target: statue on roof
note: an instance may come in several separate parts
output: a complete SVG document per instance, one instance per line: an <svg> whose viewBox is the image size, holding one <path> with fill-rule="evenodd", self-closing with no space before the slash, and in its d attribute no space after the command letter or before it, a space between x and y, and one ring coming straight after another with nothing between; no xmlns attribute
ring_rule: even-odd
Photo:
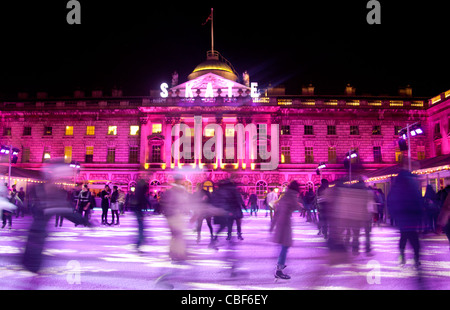
<svg viewBox="0 0 450 310"><path fill-rule="evenodd" d="M176 86L177 84L178 86L178 73L175 71L172 75L172 87Z"/></svg>
<svg viewBox="0 0 450 310"><path fill-rule="evenodd" d="M250 79L249 75L247 71L246 70L243 74L243 84L248 87L250 86Z"/></svg>

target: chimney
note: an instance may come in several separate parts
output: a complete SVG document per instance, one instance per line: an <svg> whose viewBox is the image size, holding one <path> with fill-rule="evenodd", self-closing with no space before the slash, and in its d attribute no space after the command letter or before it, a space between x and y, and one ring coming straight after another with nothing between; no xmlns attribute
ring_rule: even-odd
<svg viewBox="0 0 450 310"><path fill-rule="evenodd" d="M80 90L76 90L74 93L74 97L76 98L80 98L84 97L84 92Z"/></svg>
<svg viewBox="0 0 450 310"><path fill-rule="evenodd" d="M23 99L28 99L28 93L26 92L19 92L18 95L18 99L25 100Z"/></svg>
<svg viewBox="0 0 450 310"><path fill-rule="evenodd" d="M93 97L97 98L102 97L102 91L100 90L96 90L92 91L92 97Z"/></svg>
<svg viewBox="0 0 450 310"><path fill-rule="evenodd" d="M407 85L407 86L403 88L399 88L399 95L402 96L406 96L411 97L412 95L412 89L410 85Z"/></svg>
<svg viewBox="0 0 450 310"><path fill-rule="evenodd" d="M286 90L284 85L280 85L273 87L272 88L270 84L267 90L268 96L277 96L284 95L286 94Z"/></svg>
<svg viewBox="0 0 450 310"><path fill-rule="evenodd" d="M315 87L311 84L310 83L307 87L303 86L302 89L302 95L314 95L314 91Z"/></svg>
<svg viewBox="0 0 450 310"><path fill-rule="evenodd" d="M348 95L355 95L355 88L349 84L348 83L345 90L345 94Z"/></svg>
<svg viewBox="0 0 450 310"><path fill-rule="evenodd" d="M39 99L46 99L48 96L47 92L37 92L36 96L38 100Z"/></svg>
<svg viewBox="0 0 450 310"><path fill-rule="evenodd" d="M122 97L123 93L122 90L121 90L114 88L112 91L112 97Z"/></svg>

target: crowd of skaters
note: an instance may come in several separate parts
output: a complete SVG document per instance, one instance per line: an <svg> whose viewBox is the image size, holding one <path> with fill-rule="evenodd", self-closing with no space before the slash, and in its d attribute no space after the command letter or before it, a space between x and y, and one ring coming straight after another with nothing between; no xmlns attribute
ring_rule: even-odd
<svg viewBox="0 0 450 310"><path fill-rule="evenodd" d="M398 228L400 232L399 248L400 252L399 263L405 264L405 249L408 241L413 248L415 267L420 267L420 248L419 233L445 233L450 241L450 225L448 221L450 214L450 185L436 194L429 185L423 198L416 177L404 168L393 181L388 197L379 189L367 187L362 179L352 185L339 180L331 187L325 178L315 193L311 187L302 193L300 183L293 181L280 193L270 190L264 198L262 205L265 210L266 217L270 216L268 227L275 243L279 244L280 250L277 260L275 278L290 279L285 272L288 249L293 245L293 236L291 218L295 211L313 225L317 225L318 233L326 240L330 253L349 253L359 255L361 232L364 236L365 255L372 255L370 234L373 225L390 224ZM225 240L230 241L235 226L238 240L244 241L243 209L249 212L249 216L258 216L258 197L254 194L245 197L231 179L222 180L211 194L199 184L193 193L189 193L184 186L184 175L175 175L173 184L169 189L150 196L147 182L139 179L134 190L126 194L119 187L107 185L98 195L102 212L100 225L120 225L120 216L132 210L137 219L138 233L135 244L138 251L144 243L144 209L165 215L171 235L169 255L173 262L188 260L187 242L184 234L188 225L194 223L198 243L201 239L202 225L206 220L210 240L208 247L218 249L221 232L227 233ZM55 226L62 226L64 217L78 226L97 226L91 217L91 211L96 205L95 198L86 183L81 189L67 192L50 182L58 178L58 172L64 175L67 171L56 169L47 182L30 188L31 193L25 194L22 187L18 192L13 184L9 189L6 183L0 190L3 227L11 228L13 215L22 216L28 211L33 215L34 220L29 232L28 242L24 255L24 266L31 271L38 271L42 260L42 249L46 234L46 224L55 216ZM390 223L387 223L386 210L390 216ZM108 221L109 209L112 220Z"/></svg>

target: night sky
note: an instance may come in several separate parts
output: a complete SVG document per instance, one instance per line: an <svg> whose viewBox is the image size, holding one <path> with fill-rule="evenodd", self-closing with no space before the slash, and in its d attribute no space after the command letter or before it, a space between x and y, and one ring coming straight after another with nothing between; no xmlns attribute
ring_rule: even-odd
<svg viewBox="0 0 450 310"><path fill-rule="evenodd" d="M447 72L450 64L448 8L443 1L392 1L381 1L381 25L369 25L366 21L367 1L262 1L258 2L230 1L209 2L189 1L107 1L81 0L81 25L67 25L67 0L0 3L0 54L0 96L15 96L19 91L28 92L32 95L39 91L48 92L50 97L71 96L76 88L89 92L98 88L109 96L113 87L121 88L126 96L148 95L151 89L158 89L162 82L170 83L172 72L176 70L182 83L196 66L206 59L206 53L210 48L210 24L202 26L214 6L215 49L231 62L239 74L247 69L251 80L259 83L260 87L283 84L291 94L300 93L302 85L314 84L317 94L343 94L347 82L356 87L357 94L397 94L398 88L411 84L413 95L431 97L450 89L450 76Z"/></svg>

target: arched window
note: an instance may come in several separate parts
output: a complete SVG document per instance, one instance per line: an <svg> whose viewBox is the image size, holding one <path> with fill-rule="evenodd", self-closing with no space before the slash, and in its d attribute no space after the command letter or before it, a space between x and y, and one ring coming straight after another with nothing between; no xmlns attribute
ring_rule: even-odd
<svg viewBox="0 0 450 310"><path fill-rule="evenodd" d="M208 180L203 183L203 189L211 193L212 191L213 193L214 186L213 182Z"/></svg>
<svg viewBox="0 0 450 310"><path fill-rule="evenodd" d="M149 190L151 194L156 194L160 189L161 184L158 180L154 180L150 182L149 186Z"/></svg>
<svg viewBox="0 0 450 310"><path fill-rule="evenodd" d="M134 182L130 182L129 185L129 191L131 192L135 192L136 186L136 182L132 181Z"/></svg>
<svg viewBox="0 0 450 310"><path fill-rule="evenodd" d="M314 188L314 183L312 181L308 181L305 185L305 189L308 190L309 190L310 187L314 192L315 186Z"/></svg>
<svg viewBox="0 0 450 310"><path fill-rule="evenodd" d="M261 180L256 183L256 194L258 197L258 199L263 199L267 193L267 183L264 181Z"/></svg>
<svg viewBox="0 0 450 310"><path fill-rule="evenodd" d="M150 184L151 188L152 187L160 186L162 184L157 180L153 180Z"/></svg>

